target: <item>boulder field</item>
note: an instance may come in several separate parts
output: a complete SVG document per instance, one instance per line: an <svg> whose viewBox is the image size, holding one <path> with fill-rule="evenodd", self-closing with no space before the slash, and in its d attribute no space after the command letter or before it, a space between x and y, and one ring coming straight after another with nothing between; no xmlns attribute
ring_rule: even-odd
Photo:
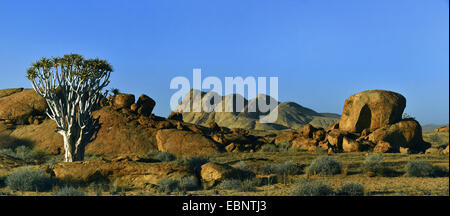
<svg viewBox="0 0 450 216"><path fill-rule="evenodd" d="M327 128L317 128L308 123L301 129L279 132L278 136L273 134L263 135L252 135L251 131L246 129L221 127L214 121L205 126L184 122L180 113L172 112L168 118L156 116L152 112L156 104L154 100L146 95L141 95L137 100L133 94L117 94L104 99L99 109L93 113L93 117L98 119L101 127L86 148L88 154L108 156L114 157L120 155L146 155L152 150L166 151L181 156L192 156L216 154L223 152L254 152L260 150L263 145L267 144L284 145L288 143L291 148L295 148L305 151L316 151L321 149L330 153L347 152L355 152L371 150L385 153L396 152L414 153L425 152L431 145L422 140L422 129L419 123L413 119L402 119L402 114L406 104L406 99L401 95L395 92L380 90L370 90L353 95L345 101L342 115L339 122L331 125ZM55 132L56 124L45 116L46 102L31 89L8 89L0 91L0 134L7 135L33 142L34 149L40 149L52 154L64 154L62 137Z"/></svg>
<svg viewBox="0 0 450 216"><path fill-rule="evenodd" d="M311 125L307 125L299 132L295 132L278 136L275 140L275 144L285 141L292 142L293 146L310 151L314 151L318 148L332 152L354 152L370 150L381 153L415 153L424 152L432 145L424 141L422 137L422 129L419 123L414 119L402 119L402 114L406 104L406 99L401 95L395 92L380 90L369 90L351 96L345 101L342 115L339 123L332 124L326 131L321 128L315 128Z"/></svg>

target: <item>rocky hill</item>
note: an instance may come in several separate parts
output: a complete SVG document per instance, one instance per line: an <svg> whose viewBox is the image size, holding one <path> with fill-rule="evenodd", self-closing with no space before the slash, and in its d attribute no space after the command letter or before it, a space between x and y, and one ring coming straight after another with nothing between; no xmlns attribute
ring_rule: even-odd
<svg viewBox="0 0 450 216"><path fill-rule="evenodd" d="M223 107L222 112L210 111L212 112L193 112L194 91L199 91L197 90L191 90L183 99L176 109L176 112L184 110L185 111L188 105L191 107L190 112L182 112L183 121L206 126L211 122L214 122L223 127L234 128L252 129L257 130L263 130L298 129L302 128L305 124L310 124L316 127L326 128L333 123L338 122L340 118L339 114L325 113L319 113L311 109L302 106L293 102L279 102L269 96L260 94L256 98L249 100L238 94L232 94L224 96L219 96L222 100L217 106L219 107ZM259 100L263 100L266 102L271 101L270 105L275 103L278 107L278 119L273 123L259 123L259 116L269 114L257 111L253 112L249 112L249 108L257 105ZM214 92L201 92L201 101L204 102L211 99L213 95L218 96L218 94ZM238 98L244 101L244 106L243 110L239 111L233 105ZM224 112L225 107L230 107L235 112Z"/></svg>

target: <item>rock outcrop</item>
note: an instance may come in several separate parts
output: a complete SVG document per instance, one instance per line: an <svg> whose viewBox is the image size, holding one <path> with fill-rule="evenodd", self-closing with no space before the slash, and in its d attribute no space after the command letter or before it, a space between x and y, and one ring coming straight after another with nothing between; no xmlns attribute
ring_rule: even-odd
<svg viewBox="0 0 450 216"><path fill-rule="evenodd" d="M5 90L2 90L3 97L0 97L0 120L8 120L16 124L30 124L29 117L41 116L45 115L45 113L47 106L46 100L38 95L34 90L30 89L9 89Z"/></svg>
<svg viewBox="0 0 450 216"><path fill-rule="evenodd" d="M344 106L344 110L339 123L331 125L326 131L321 128L316 128L309 124L305 125L299 132L291 132L277 136L274 143L277 145L282 142L290 142L293 147L308 151L314 151L319 147L330 152L355 152L371 150L382 153L395 153L399 152L408 153L412 153L425 152L431 145L423 140L422 135L422 130L420 125L415 119L402 119L402 113L406 105L406 99L401 95L394 92L379 90L374 90L370 91L365 91L354 95L347 99Z"/></svg>
<svg viewBox="0 0 450 216"><path fill-rule="evenodd" d="M125 94L121 93L114 96L113 95L112 104L116 109L129 108L135 101L135 96L132 94Z"/></svg>
<svg viewBox="0 0 450 216"><path fill-rule="evenodd" d="M447 132L448 134L449 130L449 125L445 126L443 126L435 128L434 131L437 132Z"/></svg>
<svg viewBox="0 0 450 216"><path fill-rule="evenodd" d="M206 155L215 154L221 152L218 145L212 140L206 137L201 134L188 131L184 131L173 129L161 129L156 134L156 140L157 146L159 151L165 152L169 152L178 155L185 156L189 156Z"/></svg>
<svg viewBox="0 0 450 216"><path fill-rule="evenodd" d="M124 161L115 162L113 161L107 161L100 159L96 159L98 160L80 162L66 163L60 163L53 165L50 169L55 177L62 180L87 183L90 182L113 182L118 185L131 188L140 188L147 189L157 185L160 180L164 178L171 178L178 179L187 176L193 175L189 168L176 162L152 163L144 163Z"/></svg>
<svg viewBox="0 0 450 216"><path fill-rule="evenodd" d="M401 95L395 92L380 90L369 90L350 96L345 102L343 112L339 124L339 129L348 132L361 132L366 128L372 131L385 126L396 123L402 119L402 114L406 106L406 99Z"/></svg>

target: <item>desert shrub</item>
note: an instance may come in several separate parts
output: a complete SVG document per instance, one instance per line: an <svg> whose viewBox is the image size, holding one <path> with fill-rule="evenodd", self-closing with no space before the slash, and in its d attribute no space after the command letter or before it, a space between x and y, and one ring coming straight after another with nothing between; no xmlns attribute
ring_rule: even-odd
<svg viewBox="0 0 450 216"><path fill-rule="evenodd" d="M289 175L293 175L301 173L302 169L302 168L292 161L285 161L287 162L272 164L264 164L259 167L258 170L261 174L266 174L264 175L270 174Z"/></svg>
<svg viewBox="0 0 450 216"><path fill-rule="evenodd" d="M313 161L309 167L308 170L311 174L322 175L328 176L337 174L341 173L341 163L337 160L333 158L326 156L322 156L313 160Z"/></svg>
<svg viewBox="0 0 450 216"><path fill-rule="evenodd" d="M69 186L65 186L61 188L53 193L53 195L58 196L85 196L85 194L84 192L79 190L76 188Z"/></svg>
<svg viewBox="0 0 450 216"><path fill-rule="evenodd" d="M424 161L410 161L406 166L406 172L408 176L413 177L448 177L448 170L442 167L438 166L433 166L430 162Z"/></svg>
<svg viewBox="0 0 450 216"><path fill-rule="evenodd" d="M169 193L180 190L179 189L179 180L174 179L170 178L164 178L158 181L159 189L160 192Z"/></svg>
<svg viewBox="0 0 450 216"><path fill-rule="evenodd" d="M241 161L234 167L237 169L244 171L250 172L254 172L254 168L252 166L248 165L243 161Z"/></svg>
<svg viewBox="0 0 450 216"><path fill-rule="evenodd" d="M17 147L22 146L31 147L33 146L33 142L26 139L21 139L17 138L7 135L2 134L1 136L0 134L0 149L10 149L14 151Z"/></svg>
<svg viewBox="0 0 450 216"><path fill-rule="evenodd" d="M236 169L236 172L234 174L234 178L241 179L241 180L254 178L255 177L254 168L251 166L247 165L244 161L240 161L234 168Z"/></svg>
<svg viewBox="0 0 450 216"><path fill-rule="evenodd" d="M272 174L277 174L278 176L284 184L288 184L289 176L295 175L301 173L303 168L292 161L285 161L287 162L272 164L265 164L260 166L258 170L261 174L267 175Z"/></svg>
<svg viewBox="0 0 450 216"><path fill-rule="evenodd" d="M255 183L253 180L249 179L244 180L234 179L225 179L217 186L219 189L226 190L233 190L243 192L255 191L256 190Z"/></svg>
<svg viewBox="0 0 450 216"><path fill-rule="evenodd" d="M329 196L334 195L334 193L331 187L326 184L325 182L317 180L316 181L312 181L307 179L300 179L296 184L291 192L292 197L293 196Z"/></svg>
<svg viewBox="0 0 450 216"><path fill-rule="evenodd" d="M263 152L276 152L278 151L277 146L276 146L272 144L266 144L262 146L260 151Z"/></svg>
<svg viewBox="0 0 450 216"><path fill-rule="evenodd" d="M183 191L195 190L195 189L199 188L199 181L197 177L192 175L193 176L189 176L183 177L179 180L179 188Z"/></svg>
<svg viewBox="0 0 450 216"><path fill-rule="evenodd" d="M14 151L13 150L8 148L9 149L0 149L0 153L3 154L5 154L9 156L17 158L17 157Z"/></svg>
<svg viewBox="0 0 450 216"><path fill-rule="evenodd" d="M219 189L226 190L239 190L241 186L241 182L243 181L236 179L225 179L217 186Z"/></svg>
<svg viewBox="0 0 450 216"><path fill-rule="evenodd" d="M345 196L364 196L364 191L365 193L364 186L360 183L350 182L352 183L347 183L342 186L340 190L340 195Z"/></svg>
<svg viewBox="0 0 450 216"><path fill-rule="evenodd" d="M302 169L296 163L292 161L285 161L287 162L275 164L271 165L275 168L273 168L276 174L285 175L295 175L301 173Z"/></svg>
<svg viewBox="0 0 450 216"><path fill-rule="evenodd" d="M167 162L176 160L176 156L174 154L167 152L160 152L156 153L153 157L155 159L163 162Z"/></svg>
<svg viewBox="0 0 450 216"><path fill-rule="evenodd" d="M200 173L201 167L201 166L209 161L209 159L204 157L185 157L177 160L180 164L188 166L190 170L194 171L196 173Z"/></svg>
<svg viewBox="0 0 450 216"><path fill-rule="evenodd" d="M449 172L448 168L446 168L438 166L433 166L433 172L432 176L435 177L447 177L449 176Z"/></svg>
<svg viewBox="0 0 450 216"><path fill-rule="evenodd" d="M379 154L372 154L365 158L364 163L364 168L363 168L365 172L370 172L379 175L383 175L385 168L385 167L383 163L384 158Z"/></svg>
<svg viewBox="0 0 450 216"><path fill-rule="evenodd" d="M256 186L255 188L256 182L251 179L246 179L241 181L241 186L240 191L243 192L247 192L256 191Z"/></svg>
<svg viewBox="0 0 450 216"><path fill-rule="evenodd" d="M41 164L46 162L48 158L48 154L42 150L32 150L28 155L28 160L32 161L36 161L37 163Z"/></svg>
<svg viewBox="0 0 450 216"><path fill-rule="evenodd" d="M283 141L279 143L278 146L278 151L283 152L288 152L291 146L291 143L288 141Z"/></svg>
<svg viewBox="0 0 450 216"><path fill-rule="evenodd" d="M432 164L426 161L409 161L406 166L406 172L408 176L413 177L431 177L433 174L433 168Z"/></svg>
<svg viewBox="0 0 450 216"><path fill-rule="evenodd" d="M430 134L428 137L431 142L435 142L436 143L440 142L440 138L438 134Z"/></svg>
<svg viewBox="0 0 450 216"><path fill-rule="evenodd" d="M9 175L7 177L5 182L8 187L13 190L24 191L45 191L51 189L52 185L52 180L41 170L34 169L29 167L25 167L27 168L22 168L15 171Z"/></svg>
<svg viewBox="0 0 450 216"><path fill-rule="evenodd" d="M21 159L28 162L35 162L35 161L40 164L45 162L48 158L48 154L41 150L34 150L26 146L19 146L15 148L15 152L13 149L1 149L0 152L16 158Z"/></svg>

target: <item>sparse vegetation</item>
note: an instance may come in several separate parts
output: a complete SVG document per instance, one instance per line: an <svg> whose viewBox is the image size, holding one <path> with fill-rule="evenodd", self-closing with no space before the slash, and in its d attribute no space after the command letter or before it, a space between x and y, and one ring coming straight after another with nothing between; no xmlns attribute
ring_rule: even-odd
<svg viewBox="0 0 450 216"><path fill-rule="evenodd" d="M288 152L291 147L291 143L288 141L283 141L279 143L277 147L278 147L278 151L281 152Z"/></svg>
<svg viewBox="0 0 450 216"><path fill-rule="evenodd" d="M157 152L157 153L153 155L153 158L160 161L165 162L172 161L176 160L176 156L174 154L167 152Z"/></svg>
<svg viewBox="0 0 450 216"><path fill-rule="evenodd" d="M256 185L254 181L250 179L241 180L237 179L227 179L223 181L217 186L219 189L226 190L233 190L243 192L255 191L256 189Z"/></svg>
<svg viewBox="0 0 450 216"><path fill-rule="evenodd" d="M262 146L260 151L265 152L277 152L278 150L277 146L272 144L266 144Z"/></svg>
<svg viewBox="0 0 450 216"><path fill-rule="evenodd" d="M406 172L409 177L448 177L448 170L446 170L439 166L433 166L430 162L426 161L409 161L406 166Z"/></svg>
<svg viewBox="0 0 450 216"><path fill-rule="evenodd" d="M426 161L410 161L406 166L406 171L408 176L413 177L431 177L433 174L433 168L432 164Z"/></svg>
<svg viewBox="0 0 450 216"><path fill-rule="evenodd" d="M28 162L35 162L39 164L45 163L48 158L48 154L41 150L34 150L26 146L18 146L15 150L11 149L0 149L0 153L2 153L10 156L16 158L21 159Z"/></svg>
<svg viewBox="0 0 450 216"><path fill-rule="evenodd" d="M201 166L209 161L209 159L204 157L185 157L177 159L178 163L188 166L190 170L194 171L194 173L199 173L200 171Z"/></svg>
<svg viewBox="0 0 450 216"><path fill-rule="evenodd" d="M365 192L364 187L361 183L352 182L344 184L342 187L341 187L339 195L346 196L364 196Z"/></svg>
<svg viewBox="0 0 450 216"><path fill-rule="evenodd" d="M383 163L384 158L379 154L373 154L366 157L366 159L364 161L364 171L370 175L376 175L383 176L385 172L385 168L386 169Z"/></svg>
<svg viewBox="0 0 450 216"><path fill-rule="evenodd" d="M306 179L300 179L295 185L291 193L292 196L329 196L334 195L334 193L331 187L323 181L317 180L314 181Z"/></svg>
<svg viewBox="0 0 450 216"><path fill-rule="evenodd" d="M328 156L321 156L313 160L313 161L309 167L308 170L310 174L319 175L329 176L341 173L342 169L341 167L342 167L341 163L337 160Z"/></svg>
<svg viewBox="0 0 450 216"><path fill-rule="evenodd" d="M173 192L178 191L179 187L179 181L171 178L164 178L158 181L159 188L159 191L165 193L169 193Z"/></svg>
<svg viewBox="0 0 450 216"><path fill-rule="evenodd" d="M46 191L52 188L52 180L41 170L36 169L29 167L24 167L26 168L21 168L8 175L5 182L8 187L12 190L21 191Z"/></svg>
<svg viewBox="0 0 450 216"><path fill-rule="evenodd" d="M187 191L194 190L199 188L199 179L195 176L191 175L193 176L190 176L182 177L179 182L179 186L182 191Z"/></svg>
<svg viewBox="0 0 450 216"><path fill-rule="evenodd" d="M251 166L247 165L244 161L240 161L235 167L236 168L238 172L236 174L237 176L235 177L242 180L246 179L250 179L254 177L255 176L254 172L254 168Z"/></svg>
<svg viewBox="0 0 450 216"><path fill-rule="evenodd" d="M85 196L85 193L82 191L76 188L69 186L65 186L61 188L53 193L53 195L58 196Z"/></svg>

